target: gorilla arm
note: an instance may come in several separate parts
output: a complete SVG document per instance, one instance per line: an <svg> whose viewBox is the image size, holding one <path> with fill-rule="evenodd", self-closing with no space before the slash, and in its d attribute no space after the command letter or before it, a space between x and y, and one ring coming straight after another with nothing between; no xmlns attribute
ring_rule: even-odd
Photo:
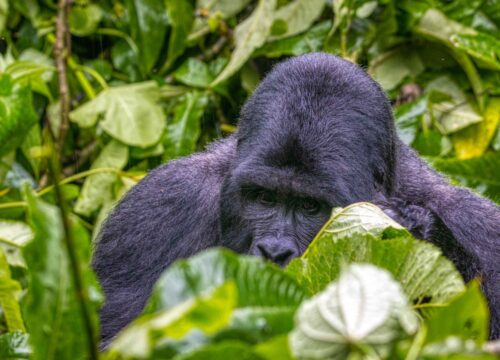
<svg viewBox="0 0 500 360"><path fill-rule="evenodd" d="M415 152L399 141L397 145L395 196L430 210L436 218L440 234L448 232L452 236L432 236L430 240L438 240L438 246L444 249L446 255L456 263L464 276L466 280L476 276L480 276L483 284L483 288L488 299L491 315L490 338L500 338L500 208L488 200L477 196L467 189L450 185L446 180L428 167L423 160L418 157ZM460 263L468 265L466 269L460 269Z"/></svg>
<svg viewBox="0 0 500 360"><path fill-rule="evenodd" d="M203 249L217 245L219 241L219 203L220 187L234 153L234 138L229 138L213 145L205 152L172 162L153 171L144 179L130 190L112 212L102 227L93 257L93 266L98 276L106 296L105 304L101 311L102 334L103 346L123 327L141 312L149 296L153 285L165 268L175 259L187 257Z"/></svg>

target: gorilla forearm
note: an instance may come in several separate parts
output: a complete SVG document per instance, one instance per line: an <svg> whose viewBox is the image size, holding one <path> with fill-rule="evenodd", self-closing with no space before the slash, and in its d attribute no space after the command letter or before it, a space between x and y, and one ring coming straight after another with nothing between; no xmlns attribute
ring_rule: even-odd
<svg viewBox="0 0 500 360"><path fill-rule="evenodd" d="M431 211L435 219L432 234L428 239L440 247L446 256L452 260L467 281L477 276L481 279L483 289L488 300L491 315L490 338L500 338L500 208L490 201L477 195L465 188L450 185L443 177L434 171L410 149L400 142L397 151L397 166L395 194L398 198L410 201Z"/></svg>

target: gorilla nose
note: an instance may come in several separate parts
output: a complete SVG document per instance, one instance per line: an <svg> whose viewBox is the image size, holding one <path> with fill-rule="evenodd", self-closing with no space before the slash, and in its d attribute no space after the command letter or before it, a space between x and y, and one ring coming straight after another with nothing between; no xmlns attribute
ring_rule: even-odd
<svg viewBox="0 0 500 360"><path fill-rule="evenodd" d="M266 240L268 241L263 241L256 244L251 252L252 255L261 256L272 261L281 266L284 266L295 257L298 256L298 252L292 244L284 244L280 241Z"/></svg>

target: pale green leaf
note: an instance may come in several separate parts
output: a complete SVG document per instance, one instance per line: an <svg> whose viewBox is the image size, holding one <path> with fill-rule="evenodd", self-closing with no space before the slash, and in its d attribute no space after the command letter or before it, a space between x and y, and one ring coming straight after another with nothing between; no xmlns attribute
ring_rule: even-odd
<svg viewBox="0 0 500 360"><path fill-rule="evenodd" d="M78 214L88 216L101 207L106 199L108 199L113 184L118 178L117 174L108 171L91 175L85 181L79 197L74 209ZM118 170L122 169L127 164L128 158L128 147L113 139L106 145L92 165L91 169L108 168L114 168Z"/></svg>
<svg viewBox="0 0 500 360"><path fill-rule="evenodd" d="M295 327L290 336L290 342L293 354L299 359L346 359L350 355L357 354L361 355L359 348L368 349L379 358L387 358L391 349L392 341L412 334L417 330L418 322L416 315L409 307L408 301L399 285L389 272L368 264L353 264L343 271L336 282L328 286L325 290L306 301L300 306L296 316Z"/></svg>
<svg viewBox="0 0 500 360"><path fill-rule="evenodd" d="M113 137L126 144L145 148L154 145L160 140L165 124L165 119L162 108L158 103L160 95L160 87L153 81L117 86L102 91L97 97L74 110L70 114L70 119L83 127L93 126L102 115L100 126Z"/></svg>
<svg viewBox="0 0 500 360"><path fill-rule="evenodd" d="M236 45L228 64L224 69L212 83L211 86L215 86L228 78L241 68L241 67L250 57L255 50L264 44L269 35L273 20L274 11L276 4L276 0L259 0L258 5L250 16L236 27L234 34L235 44Z"/></svg>
<svg viewBox="0 0 500 360"><path fill-rule="evenodd" d="M33 234L29 226L22 222L18 221L0 220L0 251L3 250L10 266L14 266L25 267L25 263L21 253L22 248L33 238Z"/></svg>
<svg viewBox="0 0 500 360"><path fill-rule="evenodd" d="M417 52L412 50L402 50L390 53L391 54L384 53L374 59L370 68L370 72L374 79L381 85L384 90L388 91L393 89L403 81L406 77L415 77L421 73L424 69L424 66Z"/></svg>
<svg viewBox="0 0 500 360"><path fill-rule="evenodd" d="M292 36L300 33L308 29L311 25L321 14L325 4L325 0L295 0L280 8L275 12L273 21L283 21L286 25L286 31L283 33L271 36L269 40L274 40Z"/></svg>

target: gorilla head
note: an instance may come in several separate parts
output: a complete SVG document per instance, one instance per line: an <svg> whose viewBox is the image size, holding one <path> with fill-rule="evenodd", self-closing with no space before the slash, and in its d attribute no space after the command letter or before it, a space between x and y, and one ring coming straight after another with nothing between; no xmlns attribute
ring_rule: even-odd
<svg viewBox="0 0 500 360"><path fill-rule="evenodd" d="M221 206L221 228L223 245L238 251L263 256L281 265L301 254L328 218L332 207L373 199L377 192L391 189L393 176L394 130L390 106L381 89L365 72L352 63L327 54L309 54L281 63L265 78L243 109L237 135L236 154L222 185Z"/></svg>

